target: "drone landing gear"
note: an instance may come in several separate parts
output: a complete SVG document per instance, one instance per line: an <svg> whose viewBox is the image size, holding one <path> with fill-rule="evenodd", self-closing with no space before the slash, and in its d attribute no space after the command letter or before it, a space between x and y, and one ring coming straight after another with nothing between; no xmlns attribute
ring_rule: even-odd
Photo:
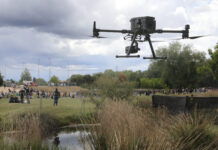
<svg viewBox="0 0 218 150"><path fill-rule="evenodd" d="M124 56L120 55L116 55L116 58L139 58L141 56L139 55L122 55Z"/></svg>
<svg viewBox="0 0 218 150"><path fill-rule="evenodd" d="M167 59L167 57L157 57L155 54L152 44L150 37L150 36L148 33L146 36L146 39L149 43L153 57L143 57L143 59Z"/></svg>

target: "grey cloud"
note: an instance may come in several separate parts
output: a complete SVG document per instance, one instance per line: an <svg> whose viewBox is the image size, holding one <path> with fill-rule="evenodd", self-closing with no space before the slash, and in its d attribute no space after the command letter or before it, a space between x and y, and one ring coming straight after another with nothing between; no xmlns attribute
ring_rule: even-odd
<svg viewBox="0 0 218 150"><path fill-rule="evenodd" d="M66 36L72 38L79 36L82 34L87 33L87 25L86 21L87 14L82 13L85 11L79 7L74 1L66 0L21 0L17 1L11 0L2 0L0 3L0 26L2 27L6 26L25 27L34 28L40 31L45 32L49 32L63 36Z"/></svg>
<svg viewBox="0 0 218 150"><path fill-rule="evenodd" d="M130 27L129 20L131 17L151 15L157 17L157 24L159 27L170 26L174 27L182 24L179 20L183 20L183 16L177 16L172 14L175 10L178 3L170 0L166 2L154 1L149 0L143 3L144 5L139 4L135 3L131 8L125 8L129 10L116 10L115 5L117 1L87 0L82 0L78 1L74 0L23 0L16 1L12 0L2 0L0 3L0 26L4 26L27 27L37 29L38 31L45 32L53 33L62 36L70 38L88 38L85 36L91 34L92 27L92 23L95 19L100 27L105 28L120 29L125 28L125 29ZM124 24L120 25L116 22L120 19L116 20L118 15L122 15L126 19ZM153 6L157 6L158 4L162 6L156 10L152 10Z"/></svg>

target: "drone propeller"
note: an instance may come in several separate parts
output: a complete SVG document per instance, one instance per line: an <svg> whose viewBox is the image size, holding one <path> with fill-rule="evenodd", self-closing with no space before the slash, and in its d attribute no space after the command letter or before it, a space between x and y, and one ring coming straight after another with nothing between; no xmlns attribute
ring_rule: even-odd
<svg viewBox="0 0 218 150"><path fill-rule="evenodd" d="M176 40L189 39L195 39L203 37L206 37L210 35L201 35L199 36L193 36L185 38L181 38L171 39L168 40Z"/></svg>
<svg viewBox="0 0 218 150"><path fill-rule="evenodd" d="M190 39L195 39L208 36L210 35L202 35L200 36L194 36L188 38Z"/></svg>
<svg viewBox="0 0 218 150"><path fill-rule="evenodd" d="M97 38L108 38L108 37L96 36L90 36L88 37Z"/></svg>

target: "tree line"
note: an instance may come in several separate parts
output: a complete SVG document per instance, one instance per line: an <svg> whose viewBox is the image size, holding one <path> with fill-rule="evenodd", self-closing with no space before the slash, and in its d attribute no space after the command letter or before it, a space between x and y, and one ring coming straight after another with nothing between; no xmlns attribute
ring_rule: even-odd
<svg viewBox="0 0 218 150"><path fill-rule="evenodd" d="M76 85L88 88L96 87L96 83L100 80L103 80L102 77L106 80L110 79L111 83L115 78L118 82L121 79L126 82L130 82L134 88L151 88L155 89L170 88L187 88L210 87L218 87L218 43L213 50L209 48L208 52L209 58L206 57L206 53L200 52L189 45L183 45L177 42L172 42L174 43L170 43L168 47L162 47L158 48L156 52L158 56L168 57L166 60L152 60L147 70L143 71L133 71L129 70L121 71L106 70L102 73L98 73L91 75L79 75L81 74L72 75L68 80L67 78L67 83L71 85ZM53 75L47 83L43 78L32 78L30 73L28 69L26 69L21 73L20 83L24 80L28 81L32 80L39 85L48 85L48 82L58 84L60 81L57 76ZM0 73L0 84L3 84L3 78Z"/></svg>
<svg viewBox="0 0 218 150"><path fill-rule="evenodd" d="M212 87L218 87L218 43L214 48L214 50L208 49L209 58L206 57L206 53L200 52L189 45L183 45L178 42L173 42L167 47L163 47L159 48L156 52L158 56L168 57L166 60L153 60L149 66L148 70L142 71L138 71L134 72L129 70L118 72L111 70L107 70L103 73L99 73L91 75L73 75L67 80L70 82L75 82L80 86L84 86L91 85L97 81L102 76L104 76L112 79L114 78L118 78L120 75L125 76L126 80L134 85L135 88L151 88L155 89L170 88L175 88L179 89L184 88Z"/></svg>

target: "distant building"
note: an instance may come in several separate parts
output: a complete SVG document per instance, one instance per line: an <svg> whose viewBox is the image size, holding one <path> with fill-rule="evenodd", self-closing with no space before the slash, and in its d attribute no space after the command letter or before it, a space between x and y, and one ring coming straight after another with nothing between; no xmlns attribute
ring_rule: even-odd
<svg viewBox="0 0 218 150"><path fill-rule="evenodd" d="M67 81L60 81L58 84L58 86L67 86Z"/></svg>
<svg viewBox="0 0 218 150"><path fill-rule="evenodd" d="M23 85L28 86L37 86L37 84L36 83L32 81L28 81L24 80L23 83Z"/></svg>
<svg viewBox="0 0 218 150"><path fill-rule="evenodd" d="M74 83L70 83L67 81L61 81L58 83L52 83L52 82L48 85L53 86L76 86L76 85L75 81Z"/></svg>
<svg viewBox="0 0 218 150"><path fill-rule="evenodd" d="M12 87L16 84L11 81L12 80L7 80L5 81L4 82L5 86L8 87Z"/></svg>

